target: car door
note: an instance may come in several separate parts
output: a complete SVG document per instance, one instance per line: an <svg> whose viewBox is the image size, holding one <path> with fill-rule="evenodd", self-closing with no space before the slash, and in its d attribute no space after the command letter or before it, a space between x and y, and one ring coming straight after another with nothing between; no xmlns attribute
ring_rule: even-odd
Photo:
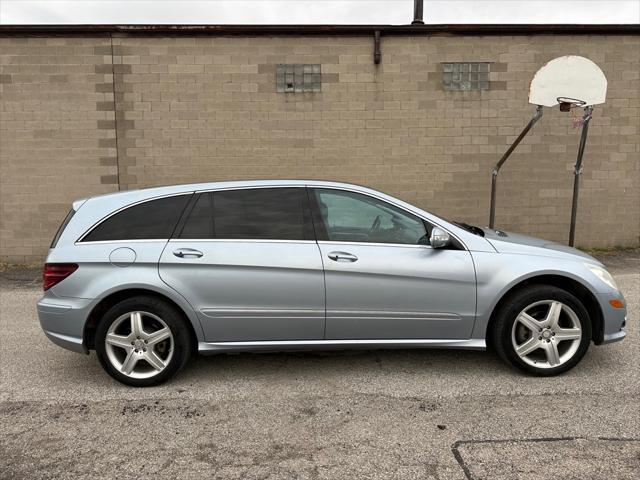
<svg viewBox="0 0 640 480"><path fill-rule="evenodd" d="M323 268L318 246L315 240L306 191L304 187L258 188L227 190L200 193L194 199L162 254L159 267L161 278L187 299L197 312L203 327L205 340L213 342L242 341L319 340L323 338L325 325Z"/></svg>
<svg viewBox="0 0 640 480"><path fill-rule="evenodd" d="M432 249L429 243L430 224L408 212L370 195L337 189L316 188L310 191L315 227L325 268L326 308L326 339L465 339L470 337L475 319L476 295L475 271L470 253L460 246L447 249Z"/></svg>

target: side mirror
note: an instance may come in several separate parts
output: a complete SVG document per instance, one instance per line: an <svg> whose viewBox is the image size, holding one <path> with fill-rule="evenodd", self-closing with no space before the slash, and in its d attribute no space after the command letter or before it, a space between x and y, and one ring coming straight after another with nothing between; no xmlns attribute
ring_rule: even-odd
<svg viewBox="0 0 640 480"><path fill-rule="evenodd" d="M438 227L434 227L431 232L430 243L433 249L442 248L449 246L451 242L451 238L449 233Z"/></svg>

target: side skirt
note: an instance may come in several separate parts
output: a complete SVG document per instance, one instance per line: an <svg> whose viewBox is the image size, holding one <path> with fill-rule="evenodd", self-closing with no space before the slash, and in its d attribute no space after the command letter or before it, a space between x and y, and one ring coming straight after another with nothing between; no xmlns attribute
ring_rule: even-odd
<svg viewBox="0 0 640 480"><path fill-rule="evenodd" d="M399 349L422 348L440 348L486 350L486 341L482 339L450 340L446 339L380 339L358 340L323 340L259 341L237 342L198 342L198 351L202 354L211 354L233 352L282 351L293 350L338 350L361 349Z"/></svg>

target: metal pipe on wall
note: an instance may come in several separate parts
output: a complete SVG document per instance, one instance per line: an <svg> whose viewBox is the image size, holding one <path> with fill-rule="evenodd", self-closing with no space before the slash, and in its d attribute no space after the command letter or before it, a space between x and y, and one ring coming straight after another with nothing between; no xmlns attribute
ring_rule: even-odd
<svg viewBox="0 0 640 480"><path fill-rule="evenodd" d="M414 0L414 18L412 22L412 25L419 25L424 24L423 17L423 0Z"/></svg>

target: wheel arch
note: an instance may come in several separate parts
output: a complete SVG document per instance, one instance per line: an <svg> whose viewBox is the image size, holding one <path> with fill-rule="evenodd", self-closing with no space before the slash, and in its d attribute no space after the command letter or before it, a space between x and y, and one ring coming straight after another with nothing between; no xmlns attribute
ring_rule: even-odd
<svg viewBox="0 0 640 480"><path fill-rule="evenodd" d="M137 296L150 296L164 301L174 307L182 316L184 321L188 328L194 350L197 349L198 341L198 337L195 328L191 319L182 306L168 296L157 291L145 288L125 288L110 293L100 300L93 308L88 316L84 326L83 337L83 345L89 350L95 349L95 336L98 323L104 314L113 306L123 300Z"/></svg>
<svg viewBox="0 0 640 480"><path fill-rule="evenodd" d="M596 345L603 342L604 329L603 312L594 293L587 286L575 279L567 276L556 274L539 274L520 280L504 292L492 310L485 334L488 347L491 347L492 335L489 335L493 328L498 313L502 307L514 293L531 285L550 285L564 290L574 295L582 302L589 313L592 329L592 339Z"/></svg>

